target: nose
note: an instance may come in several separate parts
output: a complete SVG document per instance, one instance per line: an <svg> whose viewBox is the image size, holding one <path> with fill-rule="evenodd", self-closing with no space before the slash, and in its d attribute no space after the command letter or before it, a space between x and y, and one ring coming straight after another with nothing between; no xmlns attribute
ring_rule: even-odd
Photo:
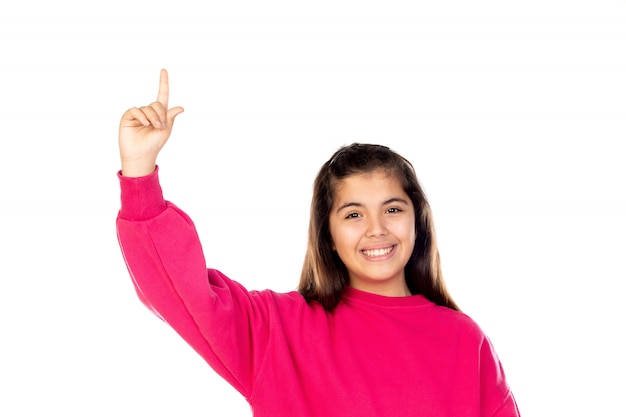
<svg viewBox="0 0 626 417"><path fill-rule="evenodd" d="M387 231L384 220L381 216L370 216L368 220L367 229L367 237L378 237L386 235Z"/></svg>

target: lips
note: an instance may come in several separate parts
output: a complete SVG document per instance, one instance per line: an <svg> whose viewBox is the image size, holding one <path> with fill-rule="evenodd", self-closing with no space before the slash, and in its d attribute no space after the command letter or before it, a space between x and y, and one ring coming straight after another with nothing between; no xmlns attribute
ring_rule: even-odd
<svg viewBox="0 0 626 417"><path fill-rule="evenodd" d="M366 256L369 257L378 257L386 255L392 252L395 246L389 246L391 247L384 248L370 249L360 251Z"/></svg>

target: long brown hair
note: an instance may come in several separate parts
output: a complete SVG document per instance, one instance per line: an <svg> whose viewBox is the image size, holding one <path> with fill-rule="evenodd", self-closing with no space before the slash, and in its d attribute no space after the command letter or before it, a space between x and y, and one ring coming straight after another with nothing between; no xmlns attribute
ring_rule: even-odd
<svg viewBox="0 0 626 417"><path fill-rule="evenodd" d="M307 248L298 290L308 302L318 302L331 312L339 302L345 287L348 283L348 273L346 267L333 249L329 223L330 212L334 202L336 186L343 179L351 175L383 170L396 176L400 181L404 190L411 200L415 210L416 240L414 249L405 268L405 279L408 287L412 294L421 294L436 304L460 311L447 289L442 273L439 252L437 246L432 212L424 192L418 181L414 168L409 161L386 146L370 144L353 143L339 148L321 168L315 180L311 205Z"/></svg>

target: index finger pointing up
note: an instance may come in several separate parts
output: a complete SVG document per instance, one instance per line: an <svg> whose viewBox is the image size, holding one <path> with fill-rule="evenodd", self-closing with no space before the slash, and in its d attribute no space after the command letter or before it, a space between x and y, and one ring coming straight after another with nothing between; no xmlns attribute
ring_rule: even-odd
<svg viewBox="0 0 626 417"><path fill-rule="evenodd" d="M157 100L163 107L166 111L168 109L169 91L168 73L165 69L161 69L160 75L160 79L159 90Z"/></svg>

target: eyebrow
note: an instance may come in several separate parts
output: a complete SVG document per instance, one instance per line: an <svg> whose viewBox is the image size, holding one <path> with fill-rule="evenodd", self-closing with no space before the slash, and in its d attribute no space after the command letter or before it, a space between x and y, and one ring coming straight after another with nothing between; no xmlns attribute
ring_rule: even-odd
<svg viewBox="0 0 626 417"><path fill-rule="evenodd" d="M336 213L337 213L346 208L353 207L363 207L363 203L353 202L348 202L337 208ZM396 197L394 197L384 201L381 205L386 205L397 202L402 203L406 205L409 205L408 201L402 198Z"/></svg>

